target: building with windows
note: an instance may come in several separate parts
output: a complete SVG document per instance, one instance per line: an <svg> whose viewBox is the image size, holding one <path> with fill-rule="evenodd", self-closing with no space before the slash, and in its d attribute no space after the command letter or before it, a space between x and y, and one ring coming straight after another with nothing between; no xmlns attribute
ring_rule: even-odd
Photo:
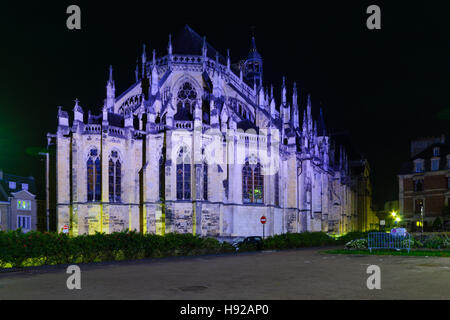
<svg viewBox="0 0 450 320"><path fill-rule="evenodd" d="M400 213L411 230L420 229L428 229L438 217L442 223L450 219L447 213L449 204L450 194L450 146L445 140L445 136L434 138L428 138L412 141L411 146L411 157L409 161L404 163L398 176L399 182L399 207Z"/></svg>
<svg viewBox="0 0 450 320"><path fill-rule="evenodd" d="M21 177L5 173L0 169L0 230L14 230L20 228L25 232L36 230L37 224L37 206L35 196L35 181L33 177Z"/></svg>
<svg viewBox="0 0 450 320"><path fill-rule="evenodd" d="M160 234L175 232L224 237L262 235L261 215L267 218L265 234L270 235L289 232L320 231L339 233L350 231L356 226L355 191L351 184L349 161L344 146L334 141L327 133L321 110L313 110L311 97L299 94L294 81L289 98L287 82L283 77L280 101L274 97L273 86L267 87L263 80L263 60L252 38L249 55L233 64L229 50L224 57L187 25L172 39L170 35L166 53L158 55L155 49L149 60L145 46L134 73L134 80L127 90L116 96L112 66L106 86L106 98L99 114L86 113L77 99L70 114L59 107L57 134L48 134L47 179L47 201L50 214L56 212L58 232L67 224L72 234L121 231L127 229Z"/></svg>

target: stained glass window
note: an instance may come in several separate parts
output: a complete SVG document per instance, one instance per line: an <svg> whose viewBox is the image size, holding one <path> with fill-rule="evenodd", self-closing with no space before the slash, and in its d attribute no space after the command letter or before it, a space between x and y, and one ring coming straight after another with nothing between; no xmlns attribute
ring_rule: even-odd
<svg viewBox="0 0 450 320"><path fill-rule="evenodd" d="M191 168L189 155L185 155L181 149L177 161L176 183L177 197L178 200L187 200L191 198Z"/></svg>
<svg viewBox="0 0 450 320"><path fill-rule="evenodd" d="M192 115L194 105L197 98L197 93L195 89L192 85L191 83L187 82L186 81L180 89L177 96L177 111L178 111L184 106Z"/></svg>
<svg viewBox="0 0 450 320"><path fill-rule="evenodd" d="M91 149L90 152L89 157L87 161L87 201L101 201L101 165L100 158L96 155L98 154L96 149Z"/></svg>
<svg viewBox="0 0 450 320"><path fill-rule="evenodd" d="M109 202L121 202L121 163L117 151L112 151L111 156L108 163L109 171Z"/></svg>
<svg viewBox="0 0 450 320"><path fill-rule="evenodd" d="M243 203L263 203L264 199L263 195L264 193L264 177L262 174L262 169L260 163L251 166L247 161L243 168L242 174L243 182Z"/></svg>

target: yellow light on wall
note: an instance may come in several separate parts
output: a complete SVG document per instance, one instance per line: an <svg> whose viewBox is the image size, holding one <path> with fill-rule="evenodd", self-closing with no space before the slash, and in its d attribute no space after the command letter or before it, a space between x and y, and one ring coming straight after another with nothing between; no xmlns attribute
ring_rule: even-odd
<svg viewBox="0 0 450 320"><path fill-rule="evenodd" d="M397 213L396 211L392 211L391 214L394 218L396 217Z"/></svg>
<svg viewBox="0 0 450 320"><path fill-rule="evenodd" d="M401 218L400 217L396 217L395 220L398 222L400 222Z"/></svg>

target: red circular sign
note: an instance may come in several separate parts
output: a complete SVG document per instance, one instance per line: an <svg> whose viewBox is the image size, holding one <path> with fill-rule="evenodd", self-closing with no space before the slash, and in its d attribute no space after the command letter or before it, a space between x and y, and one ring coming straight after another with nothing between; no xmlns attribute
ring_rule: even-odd
<svg viewBox="0 0 450 320"><path fill-rule="evenodd" d="M263 224L267 223L266 222L266 218L267 217L263 216L260 218L260 222Z"/></svg>

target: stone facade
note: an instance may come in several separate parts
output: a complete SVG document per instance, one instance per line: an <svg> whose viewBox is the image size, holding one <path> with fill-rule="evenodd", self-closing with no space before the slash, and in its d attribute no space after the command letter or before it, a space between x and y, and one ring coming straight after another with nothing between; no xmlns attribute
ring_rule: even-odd
<svg viewBox="0 0 450 320"><path fill-rule="evenodd" d="M287 100L287 87L283 78L281 101L276 103L272 86L270 91L263 86L262 59L256 49L254 38L248 57L233 65L229 56L222 56L187 25L174 40L170 36L167 54L147 60L145 46L135 72L135 83L117 97L111 67L106 89L106 98L101 115L85 114L79 102L75 102L71 124L67 112L60 109L58 113L58 128L56 134L48 134L48 146L55 154L47 168L54 168L56 196L51 204L51 188L47 199L56 211L58 232L67 224L72 234L121 231L127 229L159 234L171 232L192 233L204 236L239 236L262 235L261 216L266 216L265 235L290 232L321 231L340 233L352 230L357 226L356 191L352 188L348 157L345 149L334 142L325 129L322 112L315 121L310 97L303 111L303 121L300 126L301 111L295 82L291 99Z"/></svg>

